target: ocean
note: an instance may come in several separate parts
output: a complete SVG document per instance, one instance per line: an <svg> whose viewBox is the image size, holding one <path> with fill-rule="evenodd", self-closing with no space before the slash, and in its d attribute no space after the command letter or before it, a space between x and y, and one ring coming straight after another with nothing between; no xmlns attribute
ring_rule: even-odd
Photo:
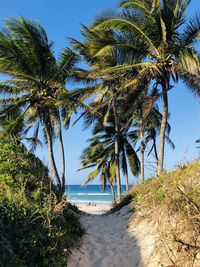
<svg viewBox="0 0 200 267"><path fill-rule="evenodd" d="M85 203L108 204L112 202L112 196L111 191L109 186L106 187L105 191L103 191L101 185L89 185L85 187L81 187L81 185L66 185L65 188L66 196L67 194L69 202L74 203ZM122 193L125 194L125 185L122 185ZM117 192L117 188L115 185L115 192Z"/></svg>

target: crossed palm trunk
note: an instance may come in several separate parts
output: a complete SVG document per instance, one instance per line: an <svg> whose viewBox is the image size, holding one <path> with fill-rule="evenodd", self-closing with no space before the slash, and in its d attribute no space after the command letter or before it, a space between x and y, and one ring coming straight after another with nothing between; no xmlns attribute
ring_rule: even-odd
<svg viewBox="0 0 200 267"><path fill-rule="evenodd" d="M44 128L47 140L49 158L54 179L55 179L56 189L56 193L58 201L59 202L61 201L64 195L65 191L65 173L66 169L65 158L65 151L63 142L62 129L62 117L59 109L55 109L52 114L54 115L52 119L48 114L46 120L44 116L44 118L43 125L44 123ZM53 123L56 130L56 138L58 141L60 150L61 170L59 175L59 172L56 164L55 155L54 157L53 143L54 133L52 133L51 128L52 127L51 122L53 119Z"/></svg>
<svg viewBox="0 0 200 267"><path fill-rule="evenodd" d="M61 166L62 164L61 171L61 176L59 175L56 164L53 149L53 145L52 138L49 127L48 128L48 123L45 122L44 124L44 128L47 139L48 149L49 158L53 174L53 176L54 176L57 188L57 197L59 202L60 202L62 198L65 191L65 157L63 141L62 134L61 125L59 120L58 127L58 139L60 144L61 158Z"/></svg>

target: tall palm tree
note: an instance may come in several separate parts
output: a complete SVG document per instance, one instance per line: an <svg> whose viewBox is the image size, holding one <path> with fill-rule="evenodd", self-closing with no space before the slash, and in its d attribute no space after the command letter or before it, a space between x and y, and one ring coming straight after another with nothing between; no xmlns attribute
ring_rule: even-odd
<svg viewBox="0 0 200 267"><path fill-rule="evenodd" d="M200 39L200 23L199 16L193 17L187 24L185 18L186 13L190 0L185 0L181 1L177 0L152 0L154 1L144 0L140 1L134 0L126 0L121 3L122 12L111 17L98 18L91 28L96 34L103 32L104 36L108 32L113 31L115 37L109 38L109 34L100 42L91 42L90 47L90 52L94 57L102 57L113 53L113 51L127 51L128 55L131 51L135 52L136 58L140 58L140 60L133 62L130 58L130 62L112 67L104 69L100 74L117 73L123 75L125 72L137 69L138 73L137 77L130 80L125 86L135 85L138 81L147 78L151 85L153 82L160 90L162 94L163 104L162 120L160 130L160 149L158 159L157 175L163 171L164 152L165 144L165 135L168 113L168 92L172 87L171 85L172 81L177 82L180 77L188 87L194 92L199 95L200 89L200 80L199 55L195 47L196 42ZM133 42L126 36L131 36Z"/></svg>
<svg viewBox="0 0 200 267"><path fill-rule="evenodd" d="M7 29L0 31L0 72L9 76L9 79L5 80L0 83L1 102L0 115L2 118L6 116L12 118L4 128L7 134L12 134L23 121L23 132L20 128L20 135L26 136L30 131L32 136L27 138L32 141L33 147L35 147L42 132L48 146L49 159L51 164L54 180L57 186L59 201L64 193L65 177L65 159L62 135L62 128L68 126L70 110L76 105L76 101L66 89L66 82L77 77L80 70L75 66L78 60L78 56L68 48L63 50L57 62L52 49L52 42L49 41L45 31L40 24L20 18L12 18L6 21ZM61 152L62 169L60 175L57 168L53 148L53 142L56 137L59 140ZM57 104L60 99L64 99L68 106L58 108ZM17 116L10 116L17 113Z"/></svg>

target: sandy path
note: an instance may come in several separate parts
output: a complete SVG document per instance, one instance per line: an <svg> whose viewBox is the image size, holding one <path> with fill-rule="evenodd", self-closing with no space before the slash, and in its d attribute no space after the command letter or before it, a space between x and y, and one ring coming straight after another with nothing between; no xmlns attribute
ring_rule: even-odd
<svg viewBox="0 0 200 267"><path fill-rule="evenodd" d="M85 228L87 233L83 238L80 248L73 251L68 264L69 267L141 267L144 265L141 265L140 252L136 239L127 230L127 226L128 220L132 214L131 211L133 206L128 206L113 214L107 215L84 215L80 218Z"/></svg>

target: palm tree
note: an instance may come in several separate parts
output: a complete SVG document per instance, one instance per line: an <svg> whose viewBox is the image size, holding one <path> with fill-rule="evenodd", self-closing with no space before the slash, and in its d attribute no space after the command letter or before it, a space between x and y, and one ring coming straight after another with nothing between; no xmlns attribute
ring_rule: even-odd
<svg viewBox="0 0 200 267"><path fill-rule="evenodd" d="M140 1L134 0L124 0L121 4L122 13L113 17L105 17L97 19L91 29L97 34L103 32L104 36L107 32L107 38L102 39L101 42L91 42L90 47L90 52L93 57L101 57L112 54L114 50L119 52L124 51L129 55L131 50L135 54L135 63L130 57L130 62L112 67L103 69L99 75L105 75L109 73L121 75L128 71L138 69L138 75L128 82L124 87L137 84L138 81L147 77L150 84L154 83L161 91L163 102L163 108L161 125L160 130L160 149L158 159L157 175L163 171L165 140L165 135L168 113L168 92L172 87L171 85L172 81L177 82L180 77L188 87L194 92L199 95L200 90L199 63L199 55L195 47L196 42L200 39L200 23L199 16L193 17L186 25L185 20L185 14L190 1L188 0L179 1L165 0L152 0L154 1L144 0ZM113 37L109 38L110 31L113 31ZM135 41L130 42L130 37Z"/></svg>
<svg viewBox="0 0 200 267"><path fill-rule="evenodd" d="M37 23L20 18L18 19L12 18L6 21L7 29L0 31L0 72L9 76L9 79L2 81L0 85L1 99L1 106L0 115L3 119L6 116L11 118L4 128L7 134L11 134L19 127L21 131L18 131L23 138L31 131L31 137L27 138L32 141L33 148L35 148L42 133L48 145L48 152L54 179L58 190L58 199L60 200L64 192L65 178L65 159L62 135L62 128L68 125L72 107L76 106L76 101L73 102L74 97L66 89L66 82L71 79L76 79L80 70L75 67L78 60L78 56L68 48L63 50L57 62L52 49L52 42L49 41L45 31L42 26ZM60 144L62 168L60 176L57 168L53 148L53 142L57 137ZM60 99L64 99L68 106L59 107L57 104ZM14 118L12 114L18 114Z"/></svg>
<svg viewBox="0 0 200 267"><path fill-rule="evenodd" d="M96 167L93 171L89 173L87 180L84 182L83 186L86 186L89 182L93 181L99 174L103 190L105 190L107 183L109 183L112 195L113 203L116 203L115 190L114 192L115 175L116 171L115 170L115 161L113 156L110 152L108 148L107 150L105 146L106 145L101 142L95 137L94 137L90 139L89 138L90 144L83 152L81 158L81 166L82 166L79 170L95 167Z"/></svg>
<svg viewBox="0 0 200 267"><path fill-rule="evenodd" d="M129 132L130 135L134 141L135 145L139 140L140 160L140 169L141 179L140 177L141 182L144 182L145 175L144 174L144 157L147 146L150 142L150 148L147 155L148 157L153 151L156 161L157 166L158 164L158 158L157 147L156 142L157 144L157 137L160 133L161 122L162 120L162 115L159 111L158 106L154 106L150 109L148 113L144 112L145 111L149 109L146 107L146 103L144 104L145 100L142 104L141 102L140 108L137 115L135 115L135 119L132 126L133 130ZM167 122L165 138L166 142L170 145L172 149L176 149L174 144L169 137L170 132L171 128L168 122Z"/></svg>
<svg viewBox="0 0 200 267"><path fill-rule="evenodd" d="M90 144L83 153L82 158L82 165L87 167L94 167L90 164L95 162L95 165L97 165L97 169L89 175L88 182L96 177L99 173L103 165L109 174L111 174L112 182L116 179L112 178L117 176L116 170L117 171L121 169L123 173L125 178L126 190L128 191L129 187L128 186L128 164L130 167L130 169L133 175L138 175L140 166L139 160L135 151L132 145L132 135L129 135L129 127L126 127L125 122L127 124L123 111L123 104L121 110L121 116L119 112L118 117L118 125L120 131L116 132L115 121L115 113L111 110L107 118L106 124L103 123L104 117L97 117L95 123L93 130L93 136L90 140ZM116 139L118 146L118 154L119 162L116 162ZM87 125L91 123L90 120L91 118L86 113L85 118L87 122ZM104 114L106 109L107 108L103 108L98 110L99 113ZM120 103L118 99L117 105L119 110ZM113 173L114 170L115 176Z"/></svg>

